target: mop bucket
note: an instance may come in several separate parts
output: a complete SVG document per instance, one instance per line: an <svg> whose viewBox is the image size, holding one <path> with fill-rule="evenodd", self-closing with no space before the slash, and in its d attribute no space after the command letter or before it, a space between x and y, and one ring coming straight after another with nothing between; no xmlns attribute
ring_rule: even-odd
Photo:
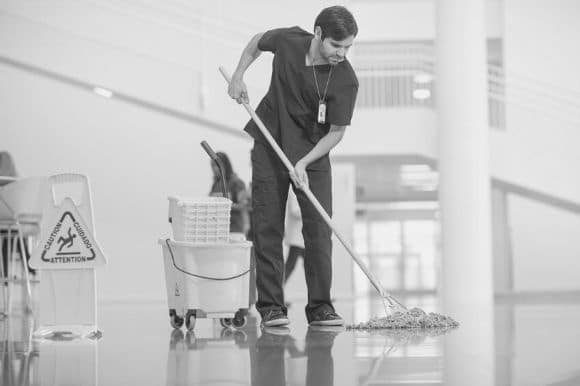
<svg viewBox="0 0 580 386"><path fill-rule="evenodd" d="M252 243L245 241L233 241L222 243L195 243L179 241L168 239L160 239L158 243L162 246L163 254L170 322L174 328L179 328L185 323L187 330L193 330L197 318L219 318L223 327L232 326L238 328L245 326L249 305L250 260Z"/></svg>

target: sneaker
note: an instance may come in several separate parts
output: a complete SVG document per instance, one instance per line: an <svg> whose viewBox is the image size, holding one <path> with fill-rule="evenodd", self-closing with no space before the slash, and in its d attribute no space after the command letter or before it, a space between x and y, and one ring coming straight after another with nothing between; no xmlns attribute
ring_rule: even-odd
<svg viewBox="0 0 580 386"><path fill-rule="evenodd" d="M273 309L266 312L262 317L262 325L266 327L277 327L289 325L289 321L286 315L282 310L278 309Z"/></svg>
<svg viewBox="0 0 580 386"><path fill-rule="evenodd" d="M344 321L341 316L336 313L336 312L324 309L312 315L309 319L309 326L344 326Z"/></svg>

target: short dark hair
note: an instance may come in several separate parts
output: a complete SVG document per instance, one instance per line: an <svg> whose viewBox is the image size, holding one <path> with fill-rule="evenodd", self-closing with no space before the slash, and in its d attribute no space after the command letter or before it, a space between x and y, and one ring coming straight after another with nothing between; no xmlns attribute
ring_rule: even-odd
<svg viewBox="0 0 580 386"><path fill-rule="evenodd" d="M350 36L356 36L358 32L358 27L354 17L349 10L342 6L332 6L323 9L317 17L314 24L314 29L318 26L320 27L322 32L321 37L323 41L327 36L338 41L343 40Z"/></svg>

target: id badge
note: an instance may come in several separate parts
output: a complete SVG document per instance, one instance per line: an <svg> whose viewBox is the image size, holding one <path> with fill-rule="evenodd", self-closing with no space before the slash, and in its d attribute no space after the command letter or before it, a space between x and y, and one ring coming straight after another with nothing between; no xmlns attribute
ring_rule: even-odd
<svg viewBox="0 0 580 386"><path fill-rule="evenodd" d="M324 124L326 120L326 103L323 101L319 101L318 118L318 123L320 124Z"/></svg>

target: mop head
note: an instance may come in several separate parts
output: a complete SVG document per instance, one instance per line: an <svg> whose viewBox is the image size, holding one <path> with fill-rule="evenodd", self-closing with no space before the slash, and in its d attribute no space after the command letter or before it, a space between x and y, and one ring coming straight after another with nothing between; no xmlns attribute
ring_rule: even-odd
<svg viewBox="0 0 580 386"><path fill-rule="evenodd" d="M436 328L441 329L447 329L459 327L459 323L450 317L435 313L426 313L422 310L418 308L414 308L403 312L396 312L389 316L380 318L376 317L365 323L364 322L357 324L347 326L347 329L369 330L376 329L432 329Z"/></svg>

